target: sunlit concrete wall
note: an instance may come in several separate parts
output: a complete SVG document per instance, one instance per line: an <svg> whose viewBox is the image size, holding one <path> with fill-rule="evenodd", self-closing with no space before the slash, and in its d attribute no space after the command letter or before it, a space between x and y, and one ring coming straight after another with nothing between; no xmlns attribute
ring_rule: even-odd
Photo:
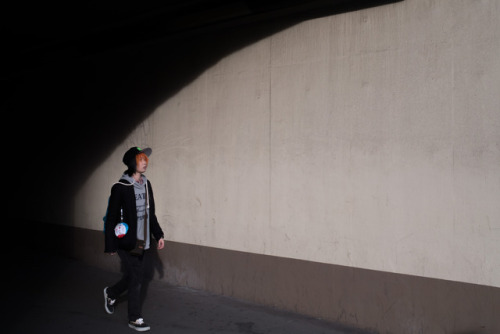
<svg viewBox="0 0 500 334"><path fill-rule="evenodd" d="M90 177L75 200L76 227L100 230L110 188L123 172L122 155L130 146L151 146L153 153L147 175L152 182L157 204L157 215L169 241L273 256L500 287L500 0L406 0L395 4L307 21L248 46L224 58L167 101L142 123Z"/></svg>

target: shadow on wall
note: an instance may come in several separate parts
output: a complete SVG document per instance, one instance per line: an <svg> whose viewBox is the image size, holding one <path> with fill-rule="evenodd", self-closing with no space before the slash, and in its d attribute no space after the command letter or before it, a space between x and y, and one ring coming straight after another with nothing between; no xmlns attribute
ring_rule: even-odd
<svg viewBox="0 0 500 334"><path fill-rule="evenodd" d="M183 39L110 51L89 57L50 64L38 69L29 71L3 82L8 100L2 110L8 110L9 127L14 127L13 132L6 144L5 149L14 153L15 163L16 186L13 204L19 213L38 211L40 218L51 217L52 223L62 223L67 225L72 216L71 200L85 180L102 161L111 152L144 120L160 105L224 56L236 50L290 25L292 23L280 22L259 25L255 27L208 33Z"/></svg>
<svg viewBox="0 0 500 334"><path fill-rule="evenodd" d="M305 20L397 1L391 0L335 1L336 7L292 15L287 15L229 26L220 26L216 29L200 29L195 33L174 36L167 39L157 39L149 43L135 44L98 51L94 50L85 52L84 45L75 45L56 54L44 53L42 57L45 65L30 69L29 64L19 64L24 71L1 79L5 99L1 102L8 137L4 142L4 150L13 152L15 163L12 168L17 178L9 178L9 189L13 192L11 204L12 212L33 214L43 220L48 216L51 223L71 225L72 213L72 199L86 179L93 171L128 135L160 105L223 57L241 48Z"/></svg>

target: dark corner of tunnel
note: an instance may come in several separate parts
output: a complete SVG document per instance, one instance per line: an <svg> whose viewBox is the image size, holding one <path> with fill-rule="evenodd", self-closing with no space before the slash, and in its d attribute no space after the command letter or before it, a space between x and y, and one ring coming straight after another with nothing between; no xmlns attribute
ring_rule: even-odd
<svg viewBox="0 0 500 334"><path fill-rule="evenodd" d="M10 211L22 219L24 212L35 218L45 216L34 211L47 206L47 212L59 212L53 216L72 221L73 213L73 198L87 178L112 151L143 121L159 106L223 57L253 43L306 20L396 1L361 1L319 1L319 3L334 3L334 6L323 5L309 10L261 12L258 17L242 17L234 21L224 21L214 25L207 25L169 35L155 35L150 38L131 39L125 43L114 45L113 40L124 35L104 35L62 44L42 52L35 52L9 58L2 67L0 82L5 98L0 102L4 119L5 151L14 152L15 161L9 183L13 192L9 202ZM32 230L30 234L41 235L43 231ZM45 244L40 237L33 245Z"/></svg>

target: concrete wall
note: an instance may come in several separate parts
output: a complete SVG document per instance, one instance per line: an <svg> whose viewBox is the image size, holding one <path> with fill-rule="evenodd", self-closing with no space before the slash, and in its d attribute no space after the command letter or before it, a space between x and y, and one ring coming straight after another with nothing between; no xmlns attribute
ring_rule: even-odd
<svg viewBox="0 0 500 334"><path fill-rule="evenodd" d="M87 180L75 199L75 227L100 231L109 189L124 169L120 158L130 146L152 146L153 153L147 175L153 183L160 222L171 244L189 245L337 266L490 287L497 293L500 286L500 35L500 1L407 0L400 3L307 21L268 37L226 56L165 102L126 139ZM384 330L410 327L392 327L365 321L362 326ZM184 274L193 269L184 266Z"/></svg>

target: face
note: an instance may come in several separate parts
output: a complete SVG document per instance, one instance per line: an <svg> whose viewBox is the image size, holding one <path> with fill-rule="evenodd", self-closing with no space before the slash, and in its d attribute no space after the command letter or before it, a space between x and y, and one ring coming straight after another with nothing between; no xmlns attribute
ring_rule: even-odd
<svg viewBox="0 0 500 334"><path fill-rule="evenodd" d="M140 154L137 156L136 163L136 171L139 173L145 173L148 165L148 159L146 155L144 154Z"/></svg>

